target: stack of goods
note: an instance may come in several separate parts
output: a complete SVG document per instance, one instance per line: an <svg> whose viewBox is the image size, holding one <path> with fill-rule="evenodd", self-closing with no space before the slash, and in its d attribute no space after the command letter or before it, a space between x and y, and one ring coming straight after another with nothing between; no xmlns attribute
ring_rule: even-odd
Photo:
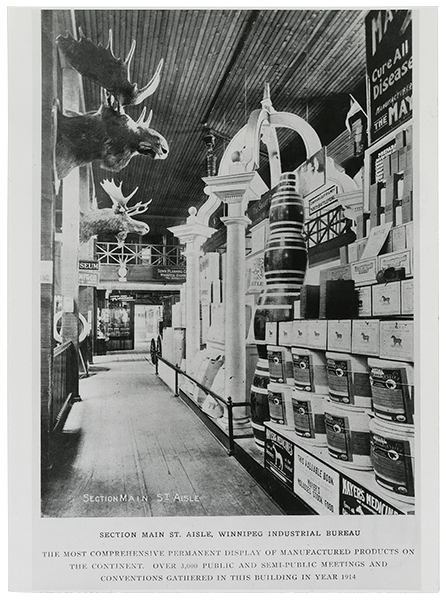
<svg viewBox="0 0 446 600"><path fill-rule="evenodd" d="M325 407L325 422L328 450L330 457L334 463L358 470L371 470L372 466L370 454L370 430L371 392L368 366L365 358L348 354L326 352L329 399Z"/></svg>
<svg viewBox="0 0 446 600"><path fill-rule="evenodd" d="M326 441L324 415L324 406L327 398L328 390L327 374L324 354L315 350L293 347L292 352L294 387L292 394L292 401L294 417L294 429L296 434L305 441L314 446L326 446Z"/></svg>
<svg viewBox="0 0 446 600"><path fill-rule="evenodd" d="M370 423L371 437L371 458L376 481L383 489L385 495L392 499L398 499L410 503L414 502L414 452L413 448L414 432L414 381L413 366L408 363L387 360L369 359L373 416Z"/></svg>
<svg viewBox="0 0 446 600"><path fill-rule="evenodd" d="M292 430L294 426L292 395L294 379L293 378L293 369L291 352L288 348L277 346L269 346L267 351L269 371L268 398L270 421L280 426L285 429Z"/></svg>
<svg viewBox="0 0 446 600"><path fill-rule="evenodd" d="M264 445L264 422L270 419L275 422L284 421L288 422L286 407L291 405L291 396L285 387L276 389L275 383L286 387L267 372L268 364L266 332L266 324L294 320L294 304L300 297L300 289L304 280L307 263L306 243L303 235L304 217L304 208L302 198L297 191L297 175L293 173L283 173L271 200L269 215L270 231L264 254L264 272L266 284L255 311L254 322L254 335L259 357L251 388L251 420L255 442L259 445ZM268 401L265 406L265 384L268 388ZM284 417L279 416L283 407L285 407ZM273 415L267 414L273 406ZM288 393L290 402L285 401Z"/></svg>

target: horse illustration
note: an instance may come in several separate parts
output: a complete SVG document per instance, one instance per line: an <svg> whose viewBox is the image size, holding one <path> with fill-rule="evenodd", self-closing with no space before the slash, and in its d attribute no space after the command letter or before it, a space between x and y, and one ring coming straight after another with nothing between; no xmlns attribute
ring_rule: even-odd
<svg viewBox="0 0 446 600"><path fill-rule="evenodd" d="M392 335L391 338L393 343L391 344L395 347L396 346L401 347L402 343L402 339L397 337L394 335Z"/></svg>

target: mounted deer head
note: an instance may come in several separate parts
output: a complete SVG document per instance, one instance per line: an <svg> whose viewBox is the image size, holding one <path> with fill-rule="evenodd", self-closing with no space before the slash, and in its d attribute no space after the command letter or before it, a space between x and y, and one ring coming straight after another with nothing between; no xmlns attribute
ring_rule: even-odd
<svg viewBox="0 0 446 600"><path fill-rule="evenodd" d="M126 197L121 192L122 182L117 186L113 180L104 180L101 184L102 187L110 197L113 203L112 208L101 209L93 211L82 216L80 220L80 243L88 242L94 236L100 234L115 234L119 246L123 246L129 233L135 233L139 235L146 235L150 230L148 225L131 217L146 211L152 200L144 203L140 201L132 207L127 207L128 201L136 194L138 187Z"/></svg>
<svg viewBox="0 0 446 600"><path fill-rule="evenodd" d="M74 168L99 159L101 166L115 172L122 170L130 161L132 157L138 154L147 155L157 159L165 159L169 151L167 142L162 135L149 127L153 112L145 119L145 107L136 122L124 112L124 106L139 103L155 92L159 83L163 60L159 63L155 75L147 85L140 89L129 81L129 69L136 45L134 41L125 62L115 57L112 50L112 36L110 31L108 47L97 46L90 40L86 39L80 30L80 41L75 40L69 33L66 37L58 36L56 43L75 69L82 75L101 85L101 105L97 111L84 114L62 114L57 103L55 109L56 147L56 170L58 179L62 179Z"/></svg>

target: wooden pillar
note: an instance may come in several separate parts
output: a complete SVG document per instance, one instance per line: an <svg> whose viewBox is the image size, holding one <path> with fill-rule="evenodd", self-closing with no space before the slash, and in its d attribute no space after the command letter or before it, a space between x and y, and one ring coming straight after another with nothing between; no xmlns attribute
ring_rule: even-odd
<svg viewBox="0 0 446 600"><path fill-rule="evenodd" d="M52 11L42 11L42 131L41 142L42 146L41 165L41 248L40 252L41 266L41 279L40 292L41 296L40 311L40 339L41 343L40 364L41 390L41 463L43 470L49 466L49 443L50 409L52 390L52 361L54 340L53 335L54 263L53 259L55 222L54 217L55 191L53 173L53 145L54 135L52 115L52 108L56 89L54 73L56 68L56 56L53 42L54 20Z"/></svg>
<svg viewBox="0 0 446 600"><path fill-rule="evenodd" d="M61 261L61 276L62 308L63 312L62 319L62 338L64 342L70 340L78 348L79 327L78 310L78 268L79 246L79 214L81 182L80 169L74 169L64 178L63 185L62 240ZM62 70L63 92L63 108L68 110L79 111L80 107L80 77L70 66L65 66Z"/></svg>

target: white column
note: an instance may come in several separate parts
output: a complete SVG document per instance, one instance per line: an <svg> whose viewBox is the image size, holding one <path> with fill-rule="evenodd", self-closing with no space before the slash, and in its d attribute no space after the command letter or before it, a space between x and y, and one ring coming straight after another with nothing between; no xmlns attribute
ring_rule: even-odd
<svg viewBox="0 0 446 600"><path fill-rule="evenodd" d="M225 301L225 396L231 398L232 402L247 402L246 393L246 364L245 281L246 252L245 247L245 230L250 221L245 214L249 199L259 199L261 195L267 188L256 171L246 173L241 171L227 175L204 178L205 183L209 186L207 192L214 194L228 206L228 215L221 219L227 227ZM246 406L233 408L233 418L234 432L240 434L246 429L250 429L249 414ZM225 415L222 420L226 426L227 414L225 410Z"/></svg>
<svg viewBox="0 0 446 600"><path fill-rule="evenodd" d="M169 229L179 240L181 244L185 244L186 248L184 252L186 259L186 372L190 372L191 365L195 356L200 350L200 290L199 267L199 260L201 252L201 247L205 240L211 236L215 231L215 229L205 226L197 222L196 212L198 212L194 206L189 209L189 216L186 224L169 228Z"/></svg>
<svg viewBox="0 0 446 600"><path fill-rule="evenodd" d="M247 400L245 396L246 390L246 349L245 296L245 230L250 221L246 216L242 215L221 218L227 228L226 276L225 297L225 370L226 375L225 388L225 395L234 402L243 402ZM234 427L239 430L244 424L248 424L249 418L246 407L235 407L233 411ZM232 204L229 212L240 211L241 203L237 205Z"/></svg>

